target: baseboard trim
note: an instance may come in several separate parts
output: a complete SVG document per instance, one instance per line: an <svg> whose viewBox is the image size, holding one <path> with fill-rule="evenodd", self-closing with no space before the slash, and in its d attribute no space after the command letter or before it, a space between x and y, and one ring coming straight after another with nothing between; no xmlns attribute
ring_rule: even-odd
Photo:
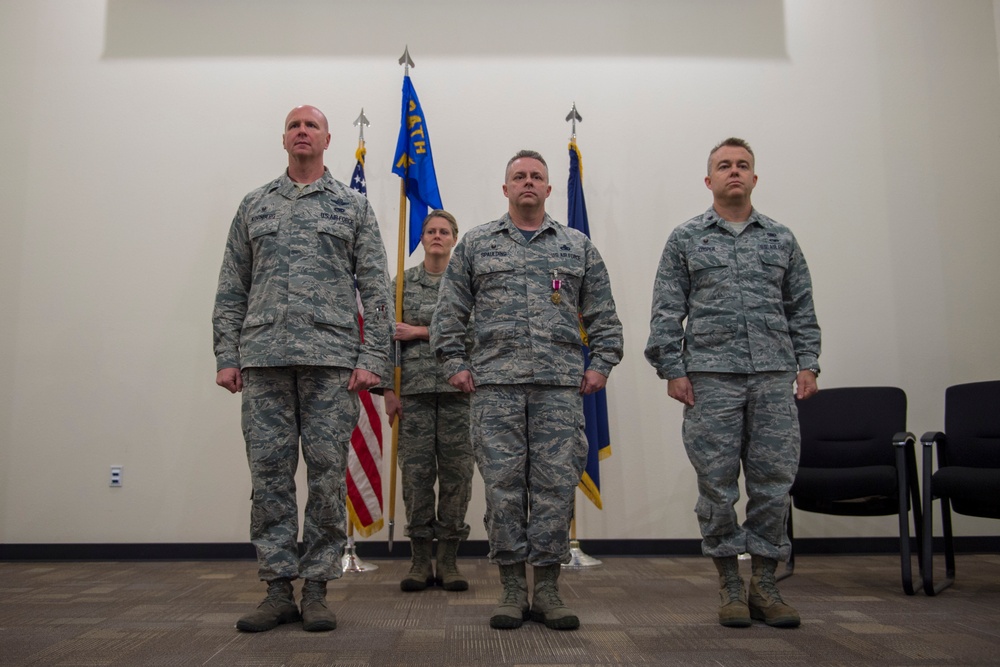
<svg viewBox="0 0 1000 667"><path fill-rule="evenodd" d="M0 561L99 561L254 560L254 548L248 543L55 543L51 544L0 544ZM594 539L581 541L582 550L590 556L625 557L669 557L701 555L700 539L680 539L620 540ZM899 539L890 537L861 537L857 538L803 538L795 540L796 555L849 555L894 554L899 553ZM366 541L355 544L358 557L375 559L410 558L409 542L405 538L395 541L391 553L385 541ZM1000 553L1000 536L965 536L954 538L956 553ZM489 554L486 540L473 540L463 543L460 556L484 558ZM943 539L935 538L935 554L943 551ZM914 541L912 548L915 555L919 547Z"/></svg>

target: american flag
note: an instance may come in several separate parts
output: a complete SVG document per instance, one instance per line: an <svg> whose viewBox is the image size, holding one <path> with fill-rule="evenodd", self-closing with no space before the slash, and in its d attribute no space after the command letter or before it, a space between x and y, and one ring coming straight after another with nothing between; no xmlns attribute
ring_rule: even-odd
<svg viewBox="0 0 1000 667"><path fill-rule="evenodd" d="M359 396L361 406L358 423L352 433L347 466L347 500L350 519L357 533L367 537L379 531L383 527L381 470L382 464L382 422L373 397L368 391L360 391ZM365 147L361 144L356 153L357 163L351 178L350 186L362 194L367 194L364 170ZM359 323L363 340L363 308L358 294Z"/></svg>

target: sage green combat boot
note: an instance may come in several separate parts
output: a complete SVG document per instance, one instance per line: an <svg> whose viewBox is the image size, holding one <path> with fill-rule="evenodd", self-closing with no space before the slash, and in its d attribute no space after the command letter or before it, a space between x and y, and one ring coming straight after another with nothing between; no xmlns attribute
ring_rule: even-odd
<svg viewBox="0 0 1000 667"><path fill-rule="evenodd" d="M303 624L303 630L311 632L333 631L336 627L336 615L327 607L326 596L327 581L308 580L303 584L301 600L301 613Z"/></svg>
<svg viewBox="0 0 1000 667"><path fill-rule="evenodd" d="M564 604L559 595L557 582L562 567L558 564L534 567L534 584L530 614L533 621L544 623L547 628L561 630L570 630L577 629L580 624L578 617Z"/></svg>
<svg viewBox="0 0 1000 667"><path fill-rule="evenodd" d="M525 619L529 619L529 610L526 574L526 567L524 562L506 565L499 565L500 574L503 592L490 618L490 627L497 629L512 629L520 627Z"/></svg>
<svg viewBox="0 0 1000 667"><path fill-rule="evenodd" d="M739 563L737 555L727 557L714 557L713 561L719 574L719 581L721 602L719 612L719 622L722 626L731 627L748 627L752 624L744 582L739 572Z"/></svg>
<svg viewBox="0 0 1000 667"><path fill-rule="evenodd" d="M422 591L434 584L434 578L432 562L432 553L433 543L431 539L421 538L411 538L411 568L400 584L401 591L411 592Z"/></svg>
<svg viewBox="0 0 1000 667"><path fill-rule="evenodd" d="M750 614L753 619L764 621L767 625L782 628L793 628L800 626L800 616L795 609L784 602L776 586L775 571L777 567L777 561L752 554L752 574L749 590L748 603Z"/></svg>
<svg viewBox="0 0 1000 667"><path fill-rule="evenodd" d="M262 632L272 629L280 624L291 623L300 620L299 610L294 601L291 579L287 578L280 578L268 582L267 595L254 611L241 617L236 624L236 628L245 632Z"/></svg>
<svg viewBox="0 0 1000 667"><path fill-rule="evenodd" d="M459 571L457 565L457 553L460 543L459 539L438 540L436 568L437 581L445 591L464 591L468 589L468 581Z"/></svg>

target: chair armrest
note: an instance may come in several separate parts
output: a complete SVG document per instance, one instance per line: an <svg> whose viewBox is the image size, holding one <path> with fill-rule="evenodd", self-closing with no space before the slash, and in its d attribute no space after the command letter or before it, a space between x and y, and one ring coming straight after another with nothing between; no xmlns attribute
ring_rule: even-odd
<svg viewBox="0 0 1000 667"><path fill-rule="evenodd" d="M941 432L928 431L923 434L920 439L921 443L926 447L930 447L945 440L946 436L945 433Z"/></svg>
<svg viewBox="0 0 1000 667"><path fill-rule="evenodd" d="M916 441L916 438L914 434L910 432L897 432L893 437L892 442L893 446L899 447L910 446L914 445Z"/></svg>
<svg viewBox="0 0 1000 667"><path fill-rule="evenodd" d="M942 432L935 432L927 431L921 438L924 452L923 459L927 470L925 473L925 480L929 473L929 469L932 456L931 452L937 444L937 463L939 468L944 467L948 464L948 438L946 433Z"/></svg>
<svg viewBox="0 0 1000 667"><path fill-rule="evenodd" d="M900 498L900 516L905 516L907 512L906 500L908 493L914 506L915 519L919 524L920 508L919 494L915 485L918 479L914 446L917 438L910 432L898 432L892 437L897 475L898 490Z"/></svg>

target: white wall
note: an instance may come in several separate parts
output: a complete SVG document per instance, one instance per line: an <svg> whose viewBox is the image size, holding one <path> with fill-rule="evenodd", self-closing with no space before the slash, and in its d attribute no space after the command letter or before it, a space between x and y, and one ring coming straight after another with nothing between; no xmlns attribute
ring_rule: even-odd
<svg viewBox="0 0 1000 667"><path fill-rule="evenodd" d="M574 100L585 120L578 128L593 237L607 260L626 333L626 357L609 382L614 455L602 465L604 512L580 502L579 535L586 539L697 538L694 479L680 443L681 412L643 358L653 275L667 233L711 203L702 181L708 148L729 134L747 137L758 154L757 208L792 227L810 260L824 341L822 386L881 384L903 386L910 398L910 430L940 429L946 385L1000 377L997 346L1000 227L996 159L1000 152L1000 69L997 0L804 0L497 3L300 0L282 3L95 0L0 1L0 226L0 541L10 543L246 541L250 490L239 426L239 401L214 385L210 318L219 263L230 220L242 195L281 172L280 124L291 105L312 102L327 112L334 135L327 166L342 179L350 175L357 135L351 123L363 105L368 116L368 187L391 257L395 257L399 180L389 173L398 124L402 48L407 42L418 67L411 72L427 117L445 204L466 229L503 213L502 172L507 157L526 146L547 155L554 185L549 211L564 221L568 126L563 120ZM802 515L795 527L799 536L894 535L894 522ZM484 539L479 476L468 518L474 539ZM996 534L996 522L958 521L961 534ZM125 465L124 488L106 486L111 464Z"/></svg>

